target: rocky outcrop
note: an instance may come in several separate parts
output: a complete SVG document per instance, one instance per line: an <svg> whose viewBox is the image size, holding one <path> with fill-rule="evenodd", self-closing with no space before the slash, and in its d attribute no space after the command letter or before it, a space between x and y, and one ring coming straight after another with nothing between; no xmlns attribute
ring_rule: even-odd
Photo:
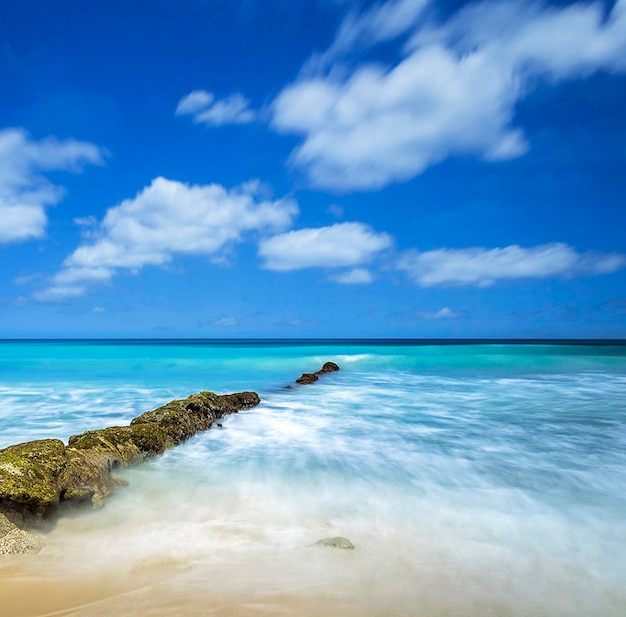
<svg viewBox="0 0 626 617"><path fill-rule="evenodd" d="M61 504L90 502L96 507L102 505L104 498L123 482L111 475L116 468L130 465L157 455L206 429L223 416L256 406L261 401L255 392L247 392L225 395L217 395L211 392L202 392L181 400L176 400L136 418L127 426L88 431L70 438L67 447L61 440L47 439L23 443L0 450L0 514L5 513L11 521L22 527L37 526Z"/></svg>
<svg viewBox="0 0 626 617"><path fill-rule="evenodd" d="M59 503L61 477L66 465L65 447L62 441L54 439L45 439L14 445L0 451L0 514L4 511L15 511L14 519L20 520L25 516L37 519L42 517L45 512Z"/></svg>
<svg viewBox="0 0 626 617"><path fill-rule="evenodd" d="M317 371L314 373L303 373L297 380L296 378L296 383L303 385L307 385L316 382L322 375L340 370L339 366L333 362L326 362L319 371Z"/></svg>
<svg viewBox="0 0 626 617"><path fill-rule="evenodd" d="M260 403L258 394L251 392L221 395L210 392L201 392L182 400L175 400L154 410L146 412L131 421L130 425L89 431L69 437L67 446L59 439L44 439L19 444L0 450L0 554L35 552L41 548L41 540L22 528L38 527L63 505L89 503L95 507L103 506L104 498L124 482L113 475L114 469L128 466L158 455L215 424L221 426L218 420L226 415L254 407ZM339 370L335 363L328 362L316 373L306 373L296 380L299 384L314 383L321 375Z"/></svg>

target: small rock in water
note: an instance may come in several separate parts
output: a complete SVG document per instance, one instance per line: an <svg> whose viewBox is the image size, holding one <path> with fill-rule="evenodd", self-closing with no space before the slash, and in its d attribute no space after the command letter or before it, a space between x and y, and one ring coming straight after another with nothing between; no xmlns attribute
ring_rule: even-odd
<svg viewBox="0 0 626 617"><path fill-rule="evenodd" d="M339 366L336 363L332 362L326 362L322 367L322 369L318 372L321 373L326 373L335 372L340 370Z"/></svg>
<svg viewBox="0 0 626 617"><path fill-rule="evenodd" d="M321 539L312 546L325 546L335 548L353 550L356 548L347 538L343 537L333 537Z"/></svg>
<svg viewBox="0 0 626 617"><path fill-rule="evenodd" d="M297 380L296 378L296 382L303 385L309 385L315 382L319 379L318 375L314 373L303 373Z"/></svg>
<svg viewBox="0 0 626 617"><path fill-rule="evenodd" d="M321 375L341 370L335 362L326 362L321 369L313 373L303 373L297 380L296 378L296 383L303 385L308 385L313 383L317 381Z"/></svg>

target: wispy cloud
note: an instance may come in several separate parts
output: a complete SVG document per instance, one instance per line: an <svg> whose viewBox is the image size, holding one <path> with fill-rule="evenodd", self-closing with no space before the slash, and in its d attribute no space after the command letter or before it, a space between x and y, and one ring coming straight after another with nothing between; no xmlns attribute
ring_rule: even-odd
<svg viewBox="0 0 626 617"><path fill-rule="evenodd" d="M263 188L258 182L251 182L231 190L217 184L207 185L190 185L159 177L135 196L109 209L101 223L73 253L64 261L62 269L54 276L48 288L35 295L37 300L55 300L81 295L89 284L106 282L119 270L137 271L146 266L167 264L177 255L216 255L226 247L241 240L244 234L255 231L275 232L289 227L298 210L296 203L289 199L270 200L262 198Z"/></svg>
<svg viewBox="0 0 626 617"><path fill-rule="evenodd" d="M422 319L431 320L454 319L460 318L461 314L453 310L448 307L444 307L440 309L433 311L427 311L419 313L419 315Z"/></svg>
<svg viewBox="0 0 626 617"><path fill-rule="evenodd" d="M24 129L16 128L0 129L0 244L44 237L48 219L44 207L58 203L64 197L64 189L51 183L46 177L47 173L59 170L79 173L88 164L102 164L107 151L95 145L71 139L63 140L51 137L41 140L33 140Z"/></svg>
<svg viewBox="0 0 626 617"><path fill-rule="evenodd" d="M430 0L391 0L387 2L377 3L361 11L355 8L350 11L343 21L332 44L326 52L314 55L307 68L324 68L333 62L345 56L376 44L394 39L412 29L430 4Z"/></svg>
<svg viewBox="0 0 626 617"><path fill-rule="evenodd" d="M246 124L255 120L257 113L249 107L249 100L239 93L232 94L225 98L216 100L213 93L203 90L195 90L181 99L176 108L176 115L191 115L194 123L216 127L231 124Z"/></svg>
<svg viewBox="0 0 626 617"><path fill-rule="evenodd" d="M554 243L527 248L515 245L491 249L479 247L459 249L438 249L424 252L410 251L401 256L398 265L414 282L423 287L442 286L459 286L468 285L486 287L502 280L507 280L586 276L612 273L626 266L626 255L614 253L608 254L590 252L586 253L578 253L571 247L562 243Z"/></svg>
<svg viewBox="0 0 626 617"><path fill-rule="evenodd" d="M215 327L229 328L238 326L238 321L236 317L232 316L223 316L211 321L211 325Z"/></svg>
<svg viewBox="0 0 626 617"><path fill-rule="evenodd" d="M330 279L341 284L352 285L366 285L371 283L375 280L372 274L369 270L362 268L356 268L332 277Z"/></svg>
<svg viewBox="0 0 626 617"><path fill-rule="evenodd" d="M541 80L553 82L584 77L598 71L626 73L626 0L618 0L606 20L603 2L548 7L538 2L476 2L442 24L425 16L428 2L391 0L360 13L350 12L327 53L314 58L302 75L279 94L272 106L272 126L278 131L302 136L303 142L291 155L291 163L305 170L314 186L341 190L369 190L414 177L431 166L451 156L475 156L491 161L516 158L530 148L522 128L514 125L515 105ZM390 67L369 62L354 65L341 61L350 51L395 38L402 59Z"/></svg>
<svg viewBox="0 0 626 617"><path fill-rule="evenodd" d="M259 255L265 260L264 267L271 270L286 271L318 267L333 268L357 266L371 261L374 256L392 245L392 238L388 234L377 232L362 223L348 222L320 228L310 228L292 231L263 240L259 245Z"/></svg>
<svg viewBox="0 0 626 617"><path fill-rule="evenodd" d="M176 109L176 115L193 115L210 107L215 98L213 93L203 90L194 90L182 98L179 102Z"/></svg>

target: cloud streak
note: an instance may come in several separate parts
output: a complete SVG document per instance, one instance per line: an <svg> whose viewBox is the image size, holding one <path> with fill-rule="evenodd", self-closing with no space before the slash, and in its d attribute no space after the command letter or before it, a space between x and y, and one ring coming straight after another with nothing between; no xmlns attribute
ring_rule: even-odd
<svg viewBox="0 0 626 617"><path fill-rule="evenodd" d="M37 141L32 139L25 130L18 128L0 129L0 243L17 242L44 237L48 219L44 209L61 201L65 193L64 188L53 184L46 178L46 174L57 170L79 173L89 164L102 165L106 154L105 150L93 144L70 139L62 140L52 137Z"/></svg>
<svg viewBox="0 0 626 617"><path fill-rule="evenodd" d="M371 283L375 280L372 274L369 270L362 268L355 268L344 273L338 274L330 279L341 284L350 285L366 285Z"/></svg>
<svg viewBox="0 0 626 617"><path fill-rule="evenodd" d="M427 320L457 319L462 315L448 307L444 307L438 310L434 311L419 312L419 318Z"/></svg>
<svg viewBox="0 0 626 617"><path fill-rule="evenodd" d="M500 281L510 280L556 278L609 274L626 267L626 255L616 253L606 254L589 252L579 253L564 243L553 243L526 248L516 245L490 249L479 247L459 249L439 249L423 252L409 251L402 255L398 263L398 268L403 271L420 287L452 286L469 286L488 287Z"/></svg>
<svg viewBox="0 0 626 617"><path fill-rule="evenodd" d="M213 93L203 90L194 90L180 100L176 109L176 115L191 115L194 123L215 127L231 124L247 124L253 122L256 117L256 112L249 107L249 100L239 93L234 93L223 99L216 100Z"/></svg>
<svg viewBox="0 0 626 617"><path fill-rule="evenodd" d="M277 131L301 136L303 142L291 153L290 164L304 170L314 186L342 191L376 189L415 177L431 166L453 156L475 156L491 162L512 159L525 153L530 148L522 129L514 125L515 105L541 80L553 82L584 77L598 71L626 73L626 0L618 0L606 20L602 3L580 3L558 8L522 1L473 3L444 23L425 18L425 2L394 1L378 5L359 15L351 11L327 53L280 93L273 103L271 124ZM409 41L398 45L402 59L390 66L367 62L354 66L342 62L342 54L382 41L409 36ZM379 18L386 12L393 16L408 15L408 19L386 22Z"/></svg>

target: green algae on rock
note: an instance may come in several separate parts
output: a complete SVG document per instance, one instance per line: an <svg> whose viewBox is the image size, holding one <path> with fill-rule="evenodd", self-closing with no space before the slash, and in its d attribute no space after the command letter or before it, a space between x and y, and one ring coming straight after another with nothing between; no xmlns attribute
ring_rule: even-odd
<svg viewBox="0 0 626 617"><path fill-rule="evenodd" d="M27 527L40 525L44 517L54 512L60 504L90 502L95 508L103 505L104 498L123 482L111 475L114 468L127 466L157 455L206 429L223 416L256 406L260 403L259 396L253 392L219 395L209 392L202 392L181 400L175 400L155 410L146 412L133 420L129 426L111 427L71 436L66 447L61 440L49 439L27 442L0 450L0 512L19 525Z"/></svg>
<svg viewBox="0 0 626 617"><path fill-rule="evenodd" d="M0 512L6 509L13 510L22 517L26 515L39 519L45 512L59 504L61 489L61 478L67 462L64 443L56 439L43 439L14 445L0 451Z"/></svg>

